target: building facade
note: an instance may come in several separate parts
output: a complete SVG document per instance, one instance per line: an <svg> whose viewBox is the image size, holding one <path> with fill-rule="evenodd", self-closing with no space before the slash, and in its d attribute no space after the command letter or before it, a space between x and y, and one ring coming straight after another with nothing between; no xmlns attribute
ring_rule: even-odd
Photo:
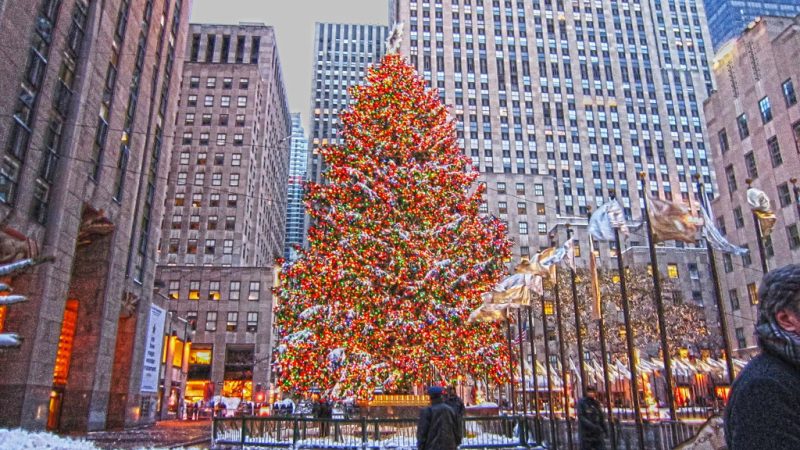
<svg viewBox="0 0 800 450"><path fill-rule="evenodd" d="M763 274L752 214L746 196L749 181L771 198L777 221L770 236L763 240L767 266L771 269L792 263L800 263L800 168L800 109L797 92L800 87L800 68L795 64L785 64L800 57L800 15L793 18L765 17L719 53L714 62L714 73L719 87L704 104L716 171L722 179L718 195L712 204L717 224L730 241L749 249L750 253L741 257L721 255L718 264L724 283L724 297L729 309L731 340L735 348L745 353L755 348L754 323L757 316L757 288Z"/></svg>
<svg viewBox="0 0 800 450"><path fill-rule="evenodd" d="M272 273L274 261L283 255L286 218L291 123L274 29L262 24L216 25L194 24L190 27L170 170L157 277L170 302L169 310L188 321L196 329L189 356L188 378L185 397L189 401L209 400L216 395L249 399L255 390L268 388L269 380L269 358L271 350Z"/></svg>
<svg viewBox="0 0 800 450"><path fill-rule="evenodd" d="M315 29L314 69L312 73L312 83L311 110L309 126L309 136L311 143L308 165L308 180L318 183L323 181L321 175L325 170L324 163L318 153L318 147L341 142L337 134L341 129L338 112L345 110L349 103L348 89L361 83L368 67L379 60L383 56L388 32L387 26L325 23L317 23Z"/></svg>
<svg viewBox="0 0 800 450"><path fill-rule="evenodd" d="M28 302L2 310L0 328L21 335L20 347L0 351L0 426L73 431L141 425L155 421L159 358L146 353L145 341L154 319L152 310L156 253L160 230L151 224L161 215L167 175L166 161L173 134L174 98L178 91L190 0L113 0L102 2L79 0L39 0L0 3L0 31L4 44L4 63L0 69L0 208L5 219L1 238L4 248L18 248L2 256L4 261L37 255L55 258L10 281L15 293L28 296ZM154 344L161 344L158 333L152 333ZM155 385L144 380L153 376Z"/></svg>
<svg viewBox="0 0 800 450"><path fill-rule="evenodd" d="M287 261L294 261L297 257L296 247L303 247L305 243L305 207L303 203L304 184L306 179L307 166L309 153L308 143L299 112L292 114L292 131L287 203L286 234L284 257Z"/></svg>
<svg viewBox="0 0 800 450"><path fill-rule="evenodd" d="M795 0L768 0L756 2L747 2L736 0L705 0L706 11L708 11L708 24L714 48L718 50L725 43L739 36L752 21L761 16L773 16L792 17L800 13L800 4Z"/></svg>

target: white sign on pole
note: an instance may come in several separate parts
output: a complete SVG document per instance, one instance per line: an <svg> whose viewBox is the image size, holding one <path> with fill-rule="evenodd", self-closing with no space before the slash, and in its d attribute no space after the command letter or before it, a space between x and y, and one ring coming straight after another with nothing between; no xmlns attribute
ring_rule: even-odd
<svg viewBox="0 0 800 450"><path fill-rule="evenodd" d="M164 328L166 316L166 311L158 306L151 305L150 313L146 338L141 387L141 392L157 392L164 334Z"/></svg>

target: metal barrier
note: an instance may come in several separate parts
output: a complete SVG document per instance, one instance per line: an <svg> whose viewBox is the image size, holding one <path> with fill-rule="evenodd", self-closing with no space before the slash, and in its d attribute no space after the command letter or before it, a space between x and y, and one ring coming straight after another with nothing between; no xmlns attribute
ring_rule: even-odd
<svg viewBox="0 0 800 450"><path fill-rule="evenodd" d="M266 417L243 417L239 418L214 418L212 425L212 448L250 448L260 447L302 449L342 449L365 450L388 448L399 450L417 450L416 433L417 421L413 419L333 419ZM529 447L528 434L521 417L511 416L465 418L463 425L463 438L461 449L496 449Z"/></svg>

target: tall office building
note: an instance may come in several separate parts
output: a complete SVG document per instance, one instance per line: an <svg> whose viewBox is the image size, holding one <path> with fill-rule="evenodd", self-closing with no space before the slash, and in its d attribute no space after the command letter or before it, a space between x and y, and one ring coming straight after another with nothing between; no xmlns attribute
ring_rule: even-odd
<svg viewBox="0 0 800 450"><path fill-rule="evenodd" d="M191 1L185 0L39 0L0 2L0 22L4 59L0 73L0 214L8 220L0 234L4 262L38 253L56 259L11 280L15 293L27 296L27 303L0 308L0 330L21 335L21 347L0 351L0 427L63 430L92 430L151 423L156 415L160 359L146 354L161 346L164 311L151 307L159 302L153 295L158 227L151 225L161 216L167 171L165 150L172 142L176 94Z"/></svg>
<svg viewBox="0 0 800 450"><path fill-rule="evenodd" d="M761 16L773 16L792 17L800 13L800 3L795 0L762 0L755 2L748 2L736 0L705 0L706 10L708 14L708 24L714 48L718 50L725 43L739 36L752 21Z"/></svg>
<svg viewBox="0 0 800 450"><path fill-rule="evenodd" d="M369 65L380 60L383 55L388 32L387 26L322 23L317 23L315 33L315 46L314 69L312 75L312 100L309 131L311 143L308 167L308 180L318 183L322 181L321 175L324 171L324 163L316 150L321 146L331 143L340 143L337 134L340 130L339 113L347 108L349 99L348 88L361 83Z"/></svg>
<svg viewBox="0 0 800 450"><path fill-rule="evenodd" d="M303 202L304 183L306 179L306 174L308 159L308 142L301 121L301 115L295 112L291 115L292 123L292 129L290 163L289 171L286 228L286 239L284 257L288 262L297 258L295 247L304 245L305 235L305 208Z"/></svg>
<svg viewBox="0 0 800 450"><path fill-rule="evenodd" d="M157 277L170 299L169 309L188 320L196 329L189 357L189 371L185 397L192 401L219 395L249 399L254 389L266 389L269 382L269 359L272 341L271 327L273 263L283 254L291 124L274 29L265 24L191 25L183 74L183 82L172 155Z"/></svg>
<svg viewBox="0 0 800 450"><path fill-rule="evenodd" d="M531 255L549 244L549 234L556 230L564 240L563 223L584 224L587 213L616 194L630 219L642 219L644 194L637 173L645 172L647 195L689 203L695 202L692 173L700 173L708 191L714 191L716 183L707 151L702 103L713 86L707 54L712 51L702 1L674 0L659 2L626 1L394 0L390 4L390 22L406 23L401 50L431 86L437 88L457 121L458 139L488 188L483 211L507 220L516 258ZM714 316L703 249L671 243L659 250L662 268L676 267L683 298L705 302L709 318ZM629 238L627 253L637 265L647 260L646 237L640 229ZM601 244L601 261L615 268L614 251ZM577 226L578 240L585 242L585 228Z"/></svg>
<svg viewBox="0 0 800 450"><path fill-rule="evenodd" d="M752 186L764 191L771 199L777 218L772 234L763 241L768 267L772 269L793 263L800 263L800 160L800 92L800 66L785 63L800 59L800 36L796 31L800 25L800 15L793 18L766 17L739 37L717 55L713 65L718 88L704 104L716 172L725 178L720 184L719 195L712 204L717 224L730 241L749 249L750 253L741 257L720 254L720 270L725 287L724 298L729 312L731 341L741 353L755 352L754 324L757 317L757 289L763 274L752 214L746 196L748 179L752 181Z"/></svg>

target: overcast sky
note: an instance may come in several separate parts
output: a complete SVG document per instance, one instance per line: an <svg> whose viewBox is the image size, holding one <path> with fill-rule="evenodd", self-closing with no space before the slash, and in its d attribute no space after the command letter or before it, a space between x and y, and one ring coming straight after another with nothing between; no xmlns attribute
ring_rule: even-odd
<svg viewBox="0 0 800 450"><path fill-rule="evenodd" d="M194 0L191 18L192 23L235 24L241 22L262 22L275 28L279 53L288 94L291 111L302 113L303 123L307 124L310 107L311 83L311 72L313 60L314 23L321 22L388 25L388 0Z"/></svg>

